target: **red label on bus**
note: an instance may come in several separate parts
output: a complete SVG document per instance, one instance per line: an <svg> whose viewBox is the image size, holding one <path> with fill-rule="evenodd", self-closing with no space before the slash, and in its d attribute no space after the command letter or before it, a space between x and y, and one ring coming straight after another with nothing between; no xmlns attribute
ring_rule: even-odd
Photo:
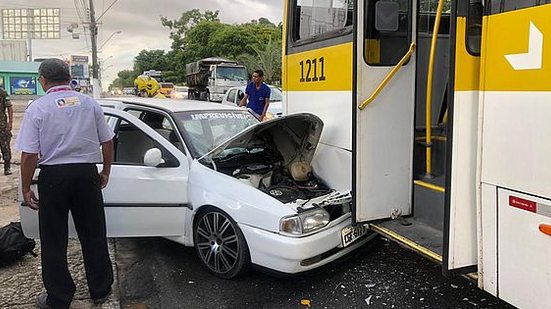
<svg viewBox="0 0 551 309"><path fill-rule="evenodd" d="M513 196L509 196L509 205L513 207L536 213L537 211L537 203L532 201Z"/></svg>

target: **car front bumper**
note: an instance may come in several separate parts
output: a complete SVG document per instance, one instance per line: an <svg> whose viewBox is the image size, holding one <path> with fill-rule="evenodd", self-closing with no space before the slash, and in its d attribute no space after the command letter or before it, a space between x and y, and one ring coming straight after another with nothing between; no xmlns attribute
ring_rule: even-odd
<svg viewBox="0 0 551 309"><path fill-rule="evenodd" d="M341 230L351 224L351 219L349 218L342 222L325 230L319 232L308 236L298 238L286 236L246 225L239 225L244 235L250 249L251 261L252 263L278 272L291 274L307 271L322 266L343 256L366 243L376 235L370 232L346 247L342 248Z"/></svg>

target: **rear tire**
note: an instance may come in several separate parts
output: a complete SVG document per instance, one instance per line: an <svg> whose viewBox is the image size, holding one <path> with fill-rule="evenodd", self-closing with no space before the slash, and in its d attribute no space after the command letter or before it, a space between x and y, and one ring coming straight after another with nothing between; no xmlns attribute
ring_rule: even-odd
<svg viewBox="0 0 551 309"><path fill-rule="evenodd" d="M228 279L236 277L242 274L248 269L250 262L250 256L248 247L245 238L234 220L229 215L222 211L213 207L208 207L198 213L194 223L194 246L199 257L203 265L212 273L221 278Z"/></svg>

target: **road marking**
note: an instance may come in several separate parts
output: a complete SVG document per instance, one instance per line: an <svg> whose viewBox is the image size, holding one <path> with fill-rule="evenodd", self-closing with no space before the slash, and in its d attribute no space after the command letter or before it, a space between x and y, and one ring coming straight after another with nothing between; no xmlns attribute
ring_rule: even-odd
<svg viewBox="0 0 551 309"><path fill-rule="evenodd" d="M543 36L542 32L538 29L532 21L530 21L529 36L529 41L528 52L526 53L513 54L505 55L505 57L509 63L510 63L514 70L538 70L542 68L543 56Z"/></svg>

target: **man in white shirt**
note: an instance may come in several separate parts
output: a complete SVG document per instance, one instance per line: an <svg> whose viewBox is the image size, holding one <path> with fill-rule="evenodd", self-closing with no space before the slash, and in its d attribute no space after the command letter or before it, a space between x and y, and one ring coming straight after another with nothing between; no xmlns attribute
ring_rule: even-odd
<svg viewBox="0 0 551 309"><path fill-rule="evenodd" d="M90 296L97 303L104 302L111 292L113 280L112 264L108 252L106 234L105 216L101 189L107 185L113 158L113 133L106 123L101 107L95 100L71 89L69 83L71 79L68 64L58 59L47 59L39 66L39 81L46 95L34 101L27 107L15 147L21 151L21 168L22 192L27 206L39 211L39 224L43 281L47 292L41 293L37 298L38 308L69 308L75 291L75 285L69 272L66 259L68 238L68 213L71 212L81 244ZM35 194L30 188L32 178L37 164L40 168L38 187L40 206ZM99 174L96 165L103 162L103 169Z"/></svg>

